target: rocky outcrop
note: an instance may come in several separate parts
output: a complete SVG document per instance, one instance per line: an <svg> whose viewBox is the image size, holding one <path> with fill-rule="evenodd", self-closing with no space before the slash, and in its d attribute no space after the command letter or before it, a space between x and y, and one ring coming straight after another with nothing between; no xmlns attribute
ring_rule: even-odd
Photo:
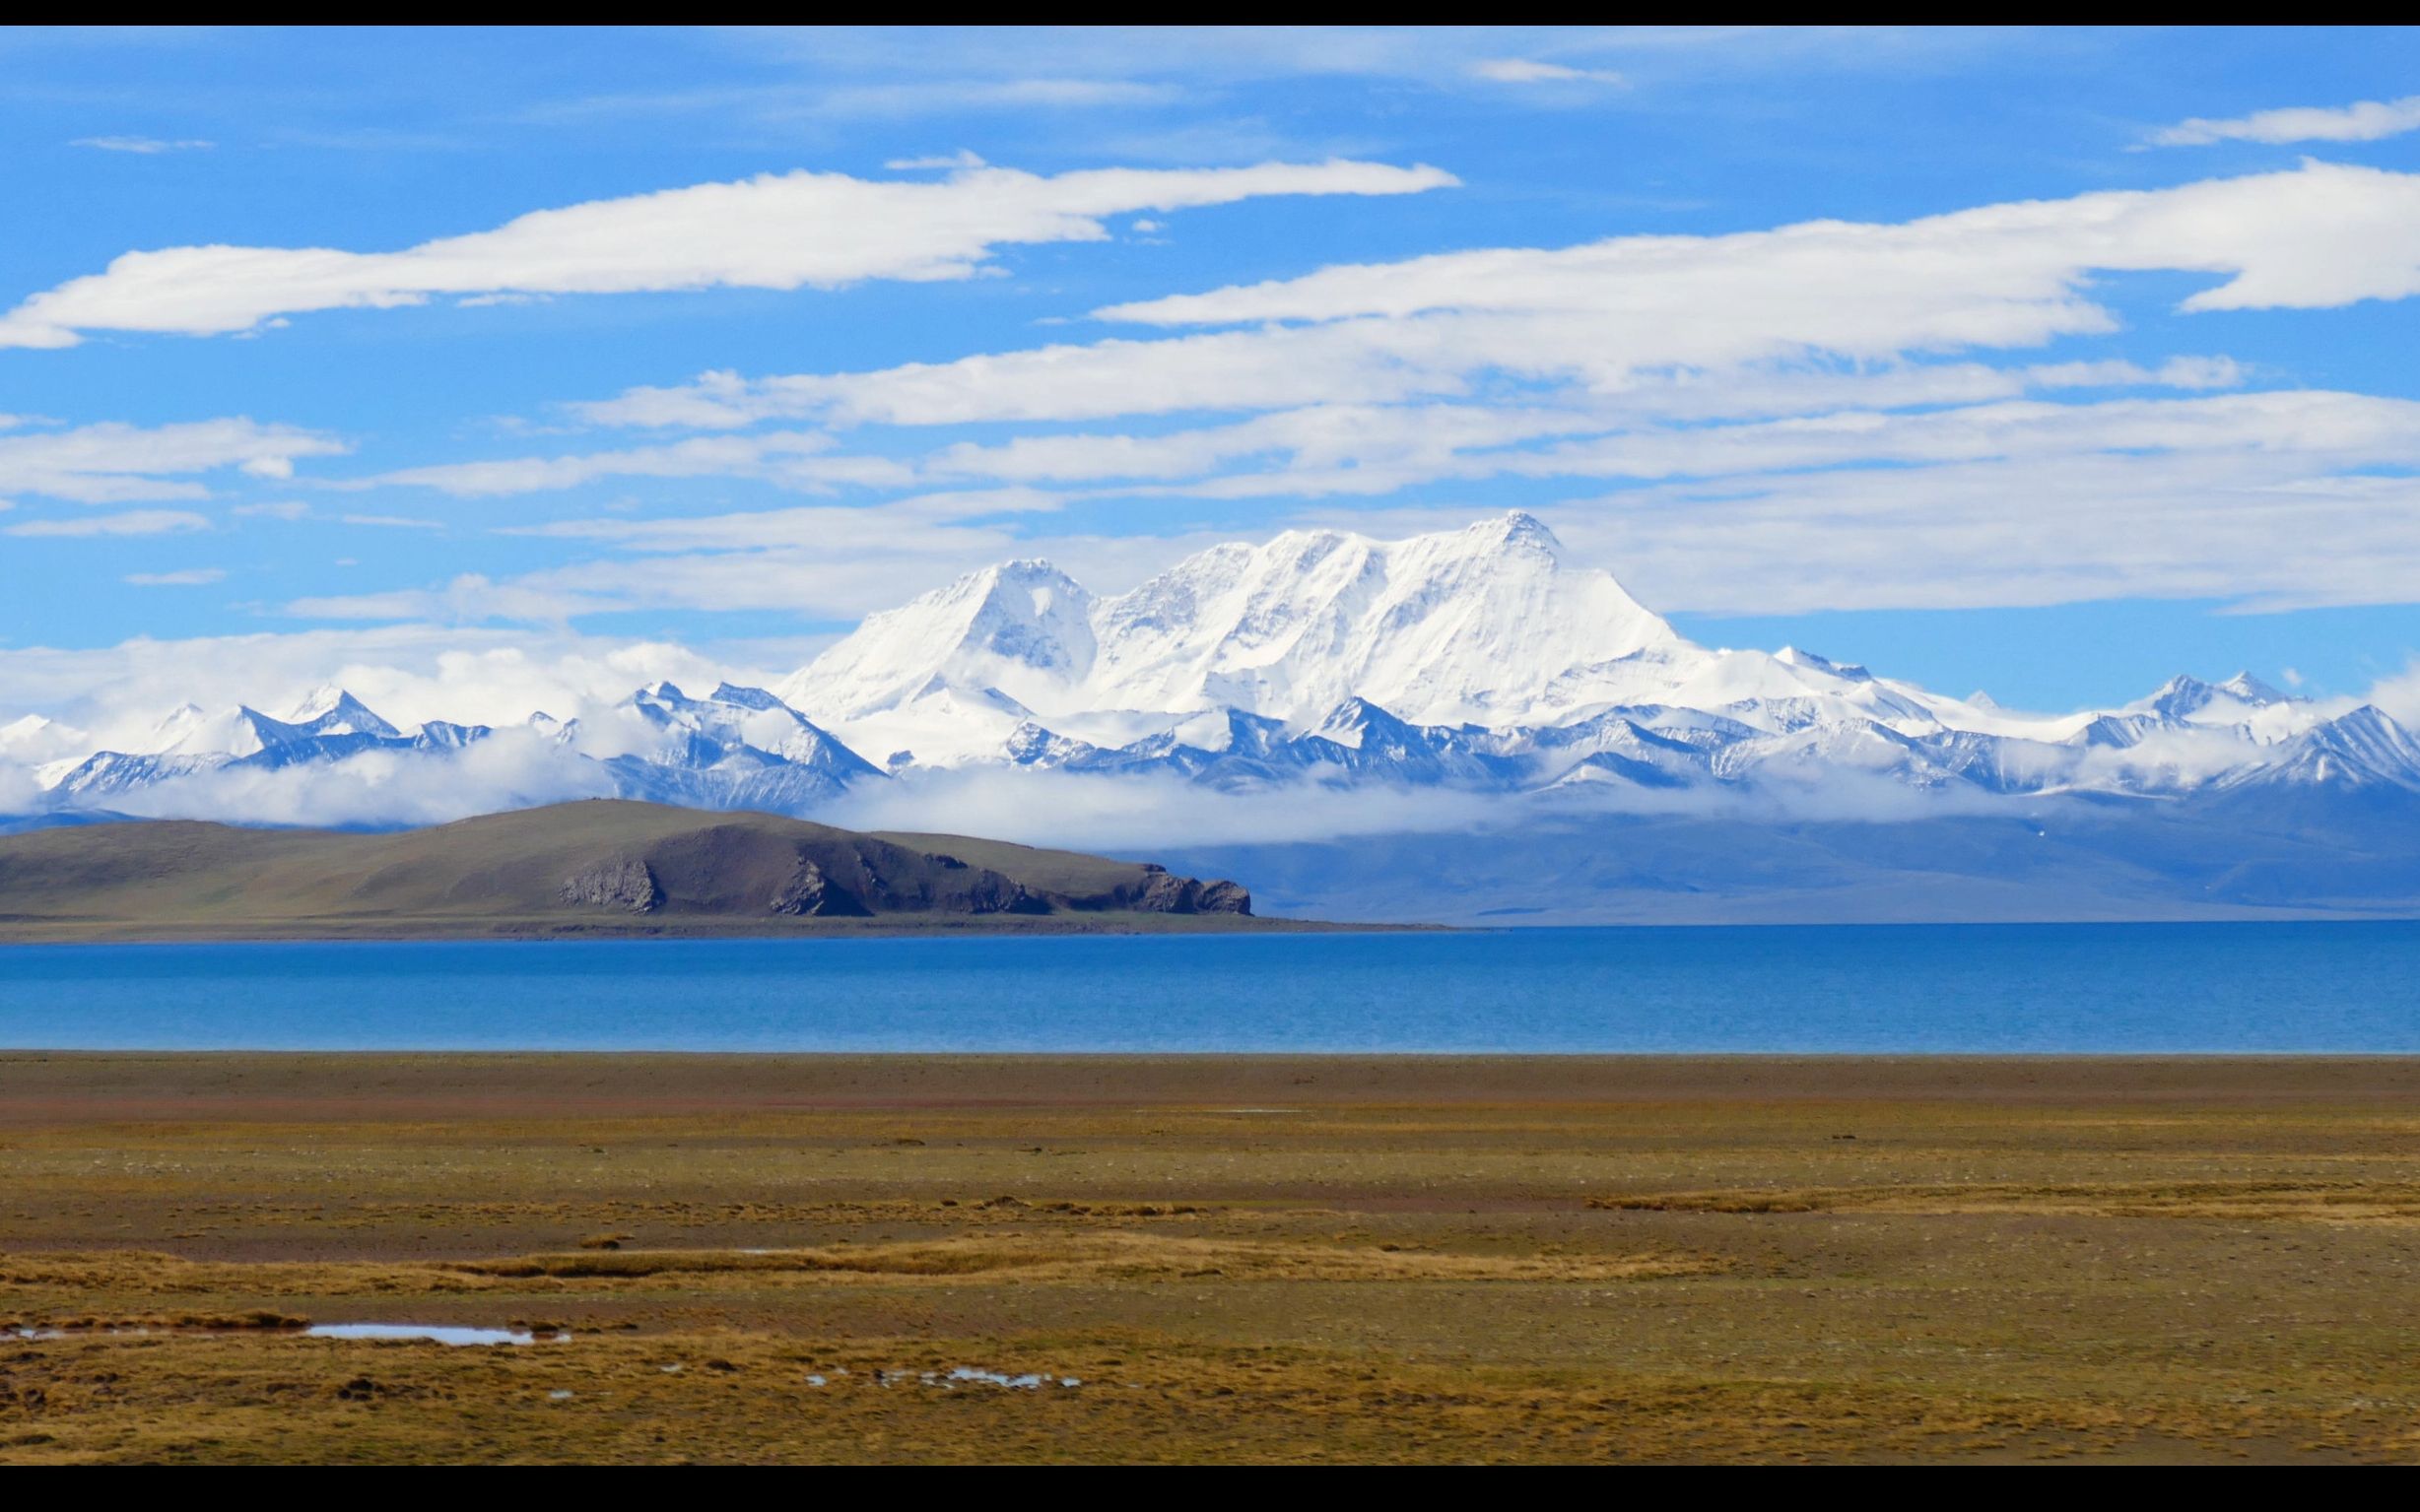
<svg viewBox="0 0 2420 1512"><path fill-rule="evenodd" d="M565 880L558 893L564 902L611 909L636 914L649 913L662 902L662 892L651 870L642 862L628 858L619 858L584 869Z"/></svg>
<svg viewBox="0 0 2420 1512"><path fill-rule="evenodd" d="M792 872L773 892L769 904L771 913L789 916L834 916L862 914L866 911L856 899L831 883L824 871L812 860L802 855L797 860Z"/></svg>
<svg viewBox="0 0 2420 1512"><path fill-rule="evenodd" d="M1251 909L1249 891L1234 882L1222 880L1204 881L1176 876L1154 864L1145 864L1146 878L1140 889L1123 902L1135 911L1176 914L1225 914L1249 916Z"/></svg>
<svg viewBox="0 0 2420 1512"><path fill-rule="evenodd" d="M1241 885L1229 880L1215 880L1199 884L1195 912L1248 916L1252 913L1250 892Z"/></svg>

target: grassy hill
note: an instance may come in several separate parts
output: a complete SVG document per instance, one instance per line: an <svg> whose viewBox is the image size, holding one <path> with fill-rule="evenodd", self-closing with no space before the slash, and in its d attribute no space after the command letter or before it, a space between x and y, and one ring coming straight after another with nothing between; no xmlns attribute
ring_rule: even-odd
<svg viewBox="0 0 2420 1512"><path fill-rule="evenodd" d="M914 929L1090 930L1251 927L1248 894L1234 884L1176 877L1154 866L946 835L869 835L772 815L713 813L629 802L593 799L397 833L251 829L207 822L152 820L0 835L0 940L721 934Z"/></svg>

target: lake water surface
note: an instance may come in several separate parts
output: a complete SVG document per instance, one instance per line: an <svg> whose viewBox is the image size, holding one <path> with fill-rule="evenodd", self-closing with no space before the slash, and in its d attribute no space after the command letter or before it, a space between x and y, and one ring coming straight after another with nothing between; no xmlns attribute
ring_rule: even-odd
<svg viewBox="0 0 2420 1512"><path fill-rule="evenodd" d="M1461 933L645 942L48 946L0 948L0 1047L109 1049L620 1049L846 1051L1604 1052L2420 1052L2420 923L1550 929Z"/></svg>

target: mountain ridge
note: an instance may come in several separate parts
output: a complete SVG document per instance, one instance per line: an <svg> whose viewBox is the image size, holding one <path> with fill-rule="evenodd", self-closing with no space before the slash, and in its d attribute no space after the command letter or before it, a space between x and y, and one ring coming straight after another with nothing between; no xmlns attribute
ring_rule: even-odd
<svg viewBox="0 0 2420 1512"><path fill-rule="evenodd" d="M612 705L495 727L438 720L402 728L333 684L312 690L277 719L246 705L216 715L187 703L131 750L106 750L38 715L0 727L0 756L29 774L35 815L193 813L333 772L365 775L348 823L415 822L389 794L402 774L474 757L527 770L504 803L590 796L814 817L885 792L884 815L915 812L919 784L986 773L1046 773L1091 783L1153 782L1142 808L1194 788L1244 802L1297 791L1327 799L1365 789L1488 801L1499 833L1588 814L1692 814L1789 870L1781 827L1801 818L1916 820L1983 808L2021 826L2048 805L2088 802L2138 816L2160 837L2182 822L2222 833L2290 822L2359 840L2362 825L2420 814L2420 740L2377 705L2303 699L2243 673L2214 683L2183 675L2125 705L2042 716L1944 694L1798 647L1770 652L1698 646L1640 605L1606 572L1574 560L1543 523L1519 512L1390 543L1337 531L1298 531L1199 552L1124 594L1097 597L1050 563L1028 558L979 570L880 615L772 688L724 680L702 697L658 681ZM2196 862L2172 870L2178 887L2233 886ZM1048 796L1022 803L1021 832L1047 832ZM1702 851L1682 849L1671 865L1704 866Z"/></svg>

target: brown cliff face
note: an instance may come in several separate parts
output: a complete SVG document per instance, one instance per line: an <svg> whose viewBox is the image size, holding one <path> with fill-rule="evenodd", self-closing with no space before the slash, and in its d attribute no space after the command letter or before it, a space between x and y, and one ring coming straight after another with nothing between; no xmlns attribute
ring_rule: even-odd
<svg viewBox="0 0 2420 1512"><path fill-rule="evenodd" d="M617 858L582 870L566 879L558 894L565 903L614 909L637 914L651 912L661 901L661 891L649 868L642 862L627 858Z"/></svg>
<svg viewBox="0 0 2420 1512"><path fill-rule="evenodd" d="M1249 891L1230 881L1205 881L1176 876L1155 865L1146 863L1143 869L1149 874L1139 892L1133 894L1122 904L1140 911L1184 914L1220 913L1247 916L1251 913Z"/></svg>
<svg viewBox="0 0 2420 1512"><path fill-rule="evenodd" d="M974 864L953 854L867 835L772 826L750 820L713 822L663 837L637 853L584 869L566 880L560 894L568 903L670 916L693 912L729 916L758 912L794 917L863 917L899 913L1036 915L1067 911L1250 915L1249 894L1235 883L1178 877L1152 863L1129 864L1106 886L1101 878L1056 879L1062 886L1029 885L995 867Z"/></svg>

